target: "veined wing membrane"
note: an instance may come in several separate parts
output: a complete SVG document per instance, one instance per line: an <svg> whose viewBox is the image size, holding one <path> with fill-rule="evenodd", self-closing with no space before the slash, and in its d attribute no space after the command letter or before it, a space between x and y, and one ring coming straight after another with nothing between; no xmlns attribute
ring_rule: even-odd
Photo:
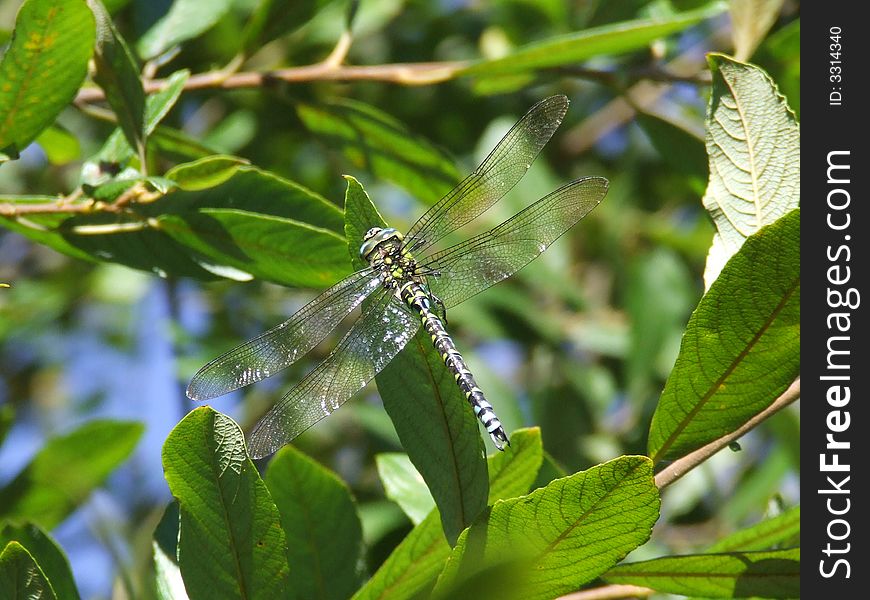
<svg viewBox="0 0 870 600"><path fill-rule="evenodd" d="M441 274L427 278L431 292L441 300L446 308L454 306L513 274L539 255L554 241L592 210L605 197L608 187L607 179L598 177L590 177L574 181L544 197L493 229L476 236L421 260L424 268Z"/></svg>
<svg viewBox="0 0 870 600"><path fill-rule="evenodd" d="M489 208L505 195L520 180L561 122L567 110L568 101L565 96L560 95L546 98L531 108L525 116L512 127L476 170L433 206L413 225L406 236L407 244L419 252L432 245L448 233L471 221Z"/></svg>
<svg viewBox="0 0 870 600"><path fill-rule="evenodd" d="M371 269L364 269L353 274L331 287L294 314L290 319L218 357L198 371L187 388L187 396L196 401L205 401L261 380L290 365L314 347L369 295L381 286L379 276Z"/></svg>
<svg viewBox="0 0 870 600"><path fill-rule="evenodd" d="M257 423L251 435L249 447L250 457L257 458L271 454L339 407L355 393L361 389L384 368L417 332L421 323L415 312L397 300L391 292L385 290L364 309L362 315L326 359L295 386Z"/></svg>

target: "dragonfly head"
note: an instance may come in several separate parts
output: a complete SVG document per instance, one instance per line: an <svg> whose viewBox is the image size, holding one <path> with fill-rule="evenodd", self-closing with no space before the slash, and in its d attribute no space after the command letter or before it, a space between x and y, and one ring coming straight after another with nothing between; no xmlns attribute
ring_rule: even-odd
<svg viewBox="0 0 870 600"><path fill-rule="evenodd" d="M404 238L396 228L387 228L373 227L366 232L363 243L360 248L360 257L364 260L368 261L370 256L379 245L388 240L393 239L400 241Z"/></svg>

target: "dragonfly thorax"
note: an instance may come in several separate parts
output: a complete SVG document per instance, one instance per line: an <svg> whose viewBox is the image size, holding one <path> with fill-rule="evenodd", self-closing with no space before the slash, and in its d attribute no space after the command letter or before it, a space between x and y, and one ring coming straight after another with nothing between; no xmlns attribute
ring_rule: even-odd
<svg viewBox="0 0 870 600"><path fill-rule="evenodd" d="M412 282L420 283L422 280L418 273L418 264L414 258L405 246L404 237L399 231L393 228L382 228L376 227L371 229L365 234L363 243L360 249L360 256L379 272L382 283L388 289L394 290L398 298L401 288Z"/></svg>

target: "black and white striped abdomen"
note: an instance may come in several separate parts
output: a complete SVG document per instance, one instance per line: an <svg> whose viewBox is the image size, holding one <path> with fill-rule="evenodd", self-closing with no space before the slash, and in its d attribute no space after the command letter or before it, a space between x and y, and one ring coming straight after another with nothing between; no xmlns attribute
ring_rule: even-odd
<svg viewBox="0 0 870 600"><path fill-rule="evenodd" d="M452 373L460 389L472 407L475 414L491 437L497 448L503 451L505 443L509 445L509 441L500 421L478 385L438 315L432 309L429 296L419 284L409 283L402 288L401 294L404 301L419 312L423 326L446 366Z"/></svg>

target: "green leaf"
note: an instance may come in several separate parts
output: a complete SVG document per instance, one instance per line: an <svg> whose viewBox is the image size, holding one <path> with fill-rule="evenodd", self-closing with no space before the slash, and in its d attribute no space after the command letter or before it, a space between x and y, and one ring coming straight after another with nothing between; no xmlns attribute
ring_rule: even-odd
<svg viewBox="0 0 870 600"><path fill-rule="evenodd" d="M698 595L707 598L743 598L759 596L765 598L798 598L800 594L800 548L784 550L691 555L667 557L616 566L602 577L607 581L616 584L627 584L648 587L660 592L685 595Z"/></svg>
<svg viewBox="0 0 870 600"><path fill-rule="evenodd" d="M624 456L587 470L552 482L526 496L497 502L468 529L462 533L438 580L435 594L444 597L470 597L469 592L488 580L493 584L486 592L487 597L549 599L574 590L598 576L649 539L652 527L659 515L659 495L653 479L652 463L647 457ZM502 574L503 580L496 582L486 574Z"/></svg>
<svg viewBox="0 0 870 600"><path fill-rule="evenodd" d="M117 116L118 124L130 146L138 152L144 148L145 140L145 95L136 60L125 41L116 28L109 14L100 0L87 0L95 16L97 25L97 37L94 58L95 69L94 80L105 92L107 101Z"/></svg>
<svg viewBox="0 0 870 600"><path fill-rule="evenodd" d="M656 462L681 456L733 431L776 399L799 374L800 360L800 211L797 209L753 235L729 261L700 303L689 321L675 366L668 380L651 423L648 444L649 454Z"/></svg>
<svg viewBox="0 0 870 600"><path fill-rule="evenodd" d="M57 597L50 583L32 555L22 545L15 541L10 541L0 553L0 588L6 598L15 599L26 599L53 600Z"/></svg>
<svg viewBox="0 0 870 600"><path fill-rule="evenodd" d="M345 243L340 234L342 223L340 210L323 198L299 185L264 171L249 167L238 167L234 175L218 186L193 192L175 191L142 208L157 221L152 223L158 230L189 249L199 264L214 274L240 279L257 277L291 286L326 287L349 273Z"/></svg>
<svg viewBox="0 0 870 600"><path fill-rule="evenodd" d="M175 181L180 189L191 191L196 191L214 187L223 183L235 174L239 167L250 163L246 159L225 155L213 155L188 163L176 165L165 174L166 178Z"/></svg>
<svg viewBox="0 0 870 600"><path fill-rule="evenodd" d="M800 540L800 506L795 506L781 514L729 535L707 548L706 553L737 551L767 550L777 545L789 544Z"/></svg>
<svg viewBox="0 0 870 600"><path fill-rule="evenodd" d="M373 227L384 228L388 226L357 179L346 174L344 178L347 183L344 213L344 231L347 242L347 248L353 269L358 270L369 266L360 256L360 250L366 232Z"/></svg>
<svg viewBox="0 0 870 600"><path fill-rule="evenodd" d="M249 55L256 51L264 44L277 38L291 33L308 22L312 18L325 6L334 0L260 0L242 34L244 52Z"/></svg>
<svg viewBox="0 0 870 600"><path fill-rule="evenodd" d="M543 447L540 429L535 427L516 430L511 435L511 444L502 452L496 453L488 458L488 467L490 486L488 504L498 501L526 494L535 481L543 460Z"/></svg>
<svg viewBox="0 0 870 600"><path fill-rule="evenodd" d="M43 130L35 140L42 148L49 162L54 165L64 165L68 163L79 159L81 155L81 148L78 139L65 129L55 124Z"/></svg>
<svg viewBox="0 0 870 600"><path fill-rule="evenodd" d="M440 524L440 517L436 508L403 539L368 582L353 596L353 600L400 600L420 597L424 592L430 590L450 553L451 549L446 540ZM503 451L488 458L490 490L489 502L514 497L527 492L541 463L543 453L540 429L534 428L517 430L512 435L511 445Z"/></svg>
<svg viewBox="0 0 870 600"><path fill-rule="evenodd" d="M172 430L163 447L163 463L167 482L180 507L180 530L178 561L190 598L257 598L270 599L286 597L288 588L287 546L278 511L255 467L247 456L243 434L232 419L203 406L191 412Z"/></svg>
<svg viewBox="0 0 870 600"><path fill-rule="evenodd" d="M49 439L29 464L9 483L0 492L0 519L30 520L49 530L61 522L87 498L95 487L99 486L114 469L126 460L136 445L144 428L140 423L102 420L94 420L67 434Z"/></svg>
<svg viewBox="0 0 870 600"><path fill-rule="evenodd" d="M84 0L26 0L19 9L11 43L0 64L0 151L14 155L22 150L53 122L63 108L73 99L87 72L87 65L94 48L95 30L94 19Z"/></svg>
<svg viewBox="0 0 870 600"><path fill-rule="evenodd" d="M417 525L430 513L435 506L434 500L423 479L406 454L400 453L382 453L375 456L378 471L386 496L398 504L413 523Z"/></svg>
<svg viewBox="0 0 870 600"><path fill-rule="evenodd" d="M439 509L446 536L451 543L485 507L488 493L483 443L473 411L426 334L422 329L393 360L375 378L386 410L409 457L425 481ZM369 227L384 225L382 219L357 181L349 176L345 206L348 251L360 266L359 245Z"/></svg>
<svg viewBox="0 0 870 600"><path fill-rule="evenodd" d="M19 219L7 217L0 217L0 222L5 228L23 235L31 240L78 259L90 261L95 260L92 256L67 241L58 229L69 216L60 214L50 214L38 215L30 215L25 219ZM19 204L26 205L56 202L58 198L51 196L0 196L0 203Z"/></svg>
<svg viewBox="0 0 870 600"><path fill-rule="evenodd" d="M480 61L460 71L457 75L496 76L518 74L527 71L574 64L602 55L613 55L643 49L656 40L683 30L701 21L721 14L727 8L721 2L701 9L659 17L610 24L548 39L527 45L502 58Z"/></svg>
<svg viewBox="0 0 870 600"><path fill-rule="evenodd" d="M389 181L400 186L425 203L433 204L459 181L460 175L453 163L445 153L421 137L413 134L401 123L389 115L361 102L348 100L337 100L315 106L302 104L296 109L299 117L310 131L318 136L327 146L339 149L357 167L366 169L379 180Z"/></svg>
<svg viewBox="0 0 870 600"><path fill-rule="evenodd" d="M198 36L214 26L218 21L232 6L232 0L212 0L204 3L197 0L174 0L168 12L159 20L139 39L137 46L140 56L147 59L155 57L176 45Z"/></svg>
<svg viewBox="0 0 870 600"><path fill-rule="evenodd" d="M660 382L656 368L662 362L661 355L667 353L667 373L674 362L673 343L682 331L687 316L697 301L697 293L684 262L673 251L659 247L649 252L639 254L629 262L625 295L625 307L630 318L629 353L625 361L625 377L630 398L639 403L659 388Z"/></svg>
<svg viewBox="0 0 870 600"><path fill-rule="evenodd" d="M188 600L188 597L177 559L177 551L179 535L179 521L180 517L178 502L174 501L169 503L155 531L152 546L154 565L155 587L159 600Z"/></svg>
<svg viewBox="0 0 870 600"><path fill-rule="evenodd" d="M287 560L296 575L293 581L294 597L309 600L345 599L361 585L362 531L355 503L347 486L335 475L291 446L284 446L269 463L265 476L265 482L280 513L281 522L287 539Z"/></svg>
<svg viewBox="0 0 870 600"><path fill-rule="evenodd" d="M145 115L145 131L149 136L177 102L191 73L186 68L173 73L166 81L166 85L159 91L149 96L146 102Z"/></svg>
<svg viewBox="0 0 870 600"><path fill-rule="evenodd" d="M421 330L396 357L375 379L386 410L392 420L404 448L427 484L438 507L447 539L453 544L461 531L469 525L485 507L488 494L484 445L474 413L425 332Z"/></svg>
<svg viewBox="0 0 870 600"><path fill-rule="evenodd" d="M84 164L82 170L82 181L87 184L96 185L107 182L121 168L115 168L105 172L105 164L125 167L137 154L130 145L123 131L118 127L106 140L97 155ZM146 137L151 134L176 103L189 76L189 71L181 70L172 74L167 81L166 87L146 98L144 125L144 133Z"/></svg>
<svg viewBox="0 0 870 600"><path fill-rule="evenodd" d="M9 542L14 541L24 547L38 565L57 596L65 600L80 598L72 574L69 562L62 550L50 536L36 525L29 523L24 524L6 524L0 532L0 548L6 547Z"/></svg>
<svg viewBox="0 0 870 600"><path fill-rule="evenodd" d="M708 290L730 256L740 248L746 238L800 205L800 142L799 127L792 112L768 75L758 67L735 61L721 54L710 54L709 61L713 77L713 86L706 120L707 130L706 143L709 160L710 176L703 202L715 222L717 232L707 260L704 278Z"/></svg>
<svg viewBox="0 0 870 600"><path fill-rule="evenodd" d="M444 535L437 509L432 512L404 538L366 584L355 593L351 600L403 600L421 597L426 597L425 592L431 589L450 552L450 548Z"/></svg>

